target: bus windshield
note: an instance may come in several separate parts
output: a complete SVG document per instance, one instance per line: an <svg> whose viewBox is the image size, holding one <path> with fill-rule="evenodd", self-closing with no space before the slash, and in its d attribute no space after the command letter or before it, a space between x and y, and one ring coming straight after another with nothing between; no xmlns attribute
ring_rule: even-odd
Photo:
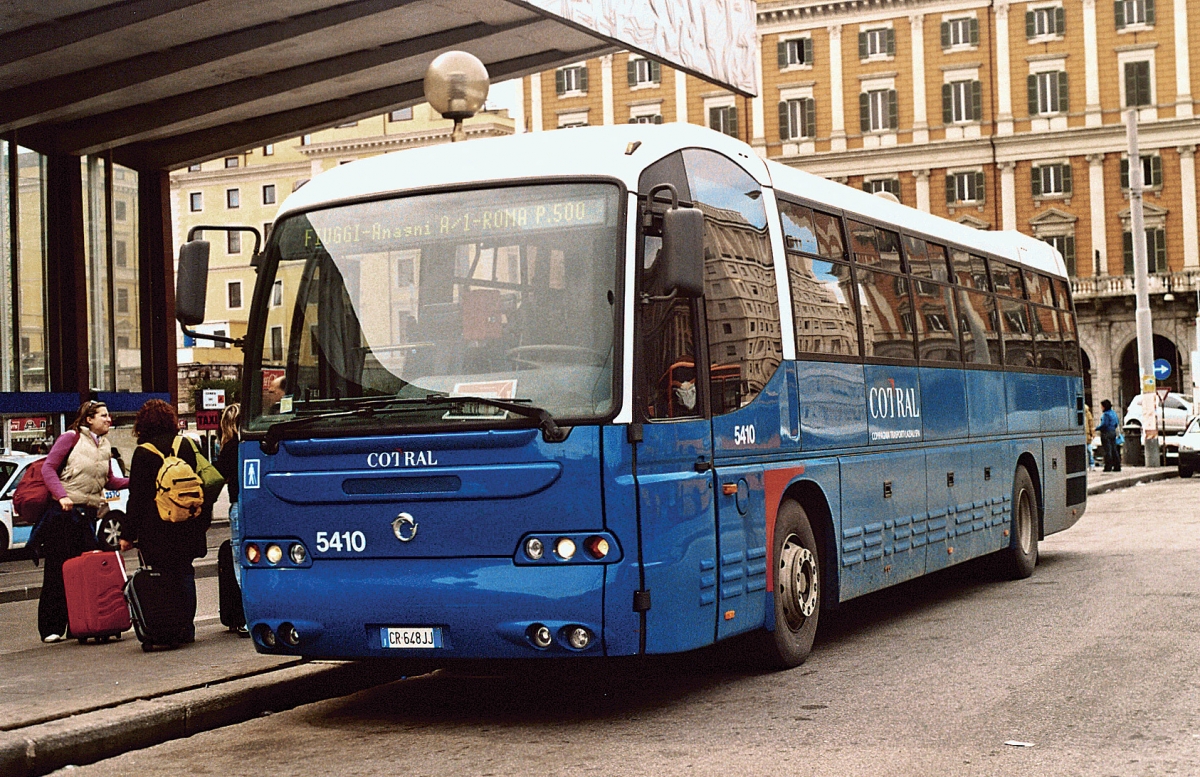
<svg viewBox="0 0 1200 777"><path fill-rule="evenodd" d="M309 434L332 427L371 430L383 425L406 428L529 423L530 414L503 408L504 401L547 411L553 418L580 421L608 416L614 404L614 345L618 298L618 255L622 247L620 192L615 184L588 182L452 192L369 201L290 215L275 227L262 272L270 291L256 295L262 352L249 352L252 386L247 429L260 432L283 421L295 421ZM503 402L446 402L446 398L474 396Z"/></svg>

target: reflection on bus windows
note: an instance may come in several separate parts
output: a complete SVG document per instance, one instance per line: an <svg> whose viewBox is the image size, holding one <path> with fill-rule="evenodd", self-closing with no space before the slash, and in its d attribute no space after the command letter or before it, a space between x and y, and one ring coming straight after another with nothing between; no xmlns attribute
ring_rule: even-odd
<svg viewBox="0 0 1200 777"><path fill-rule="evenodd" d="M854 305L850 268L848 264L789 253L787 258L788 264L797 355L817 354L857 358L859 354L857 310Z"/></svg>
<svg viewBox="0 0 1200 777"><path fill-rule="evenodd" d="M1035 326L1035 348L1036 366L1040 368L1059 370L1063 369L1063 348L1058 313L1055 309L1034 305L1032 309L1033 313L1032 319Z"/></svg>
<svg viewBox="0 0 1200 777"><path fill-rule="evenodd" d="M863 317L862 322L864 338L865 355L869 357L910 360L915 359L912 319L912 305L908 291L908 280L902 276L859 268L857 273Z"/></svg>
<svg viewBox="0 0 1200 777"><path fill-rule="evenodd" d="M962 358L966 364L993 364L998 365L1002 363L1002 352L995 301L991 295L981 292L958 289L958 310L962 340Z"/></svg>
<svg viewBox="0 0 1200 777"><path fill-rule="evenodd" d="M1003 328L1005 348L1005 365L1017 367L1035 367L1033 352L1033 339L1029 316L1028 304L1021 301L1000 297L998 301L1000 306L1000 316Z"/></svg>
<svg viewBox="0 0 1200 777"><path fill-rule="evenodd" d="M957 363L960 359L959 338L954 313L954 305L952 289L947 286L914 280L914 284L924 284L931 292L917 297L918 315L916 319L918 327L919 356L922 362Z"/></svg>

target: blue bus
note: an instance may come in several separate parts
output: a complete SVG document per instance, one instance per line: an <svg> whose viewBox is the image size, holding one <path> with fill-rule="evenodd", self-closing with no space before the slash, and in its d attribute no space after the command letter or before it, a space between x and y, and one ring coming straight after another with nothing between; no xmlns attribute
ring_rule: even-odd
<svg viewBox="0 0 1200 777"><path fill-rule="evenodd" d="M1051 246L1014 232L981 232L760 158L738 140L690 125L632 125L529 134L404 151L349 164L319 175L284 202L261 255L245 347L241 518L234 530L248 625L259 652L330 658L497 659L642 655L685 652L738 635L770 665L791 668L807 658L822 611L862 595L989 553L1016 579L1033 573L1040 539L1078 521L1087 501L1083 386L1074 314L1063 260ZM207 250L198 240L181 248L178 314L185 326L202 322Z"/></svg>

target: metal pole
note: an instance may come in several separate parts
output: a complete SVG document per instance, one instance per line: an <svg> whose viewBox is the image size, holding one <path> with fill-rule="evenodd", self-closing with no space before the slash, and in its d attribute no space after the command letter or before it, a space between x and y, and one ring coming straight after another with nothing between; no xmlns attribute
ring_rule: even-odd
<svg viewBox="0 0 1200 777"><path fill-rule="evenodd" d="M1153 343L1152 318L1149 304L1147 251L1142 198L1142 166L1138 147L1137 110L1133 109L1127 113L1127 129L1132 240L1135 280L1136 307L1135 311L1141 398L1143 407L1142 422L1142 436L1146 466L1159 467L1159 445L1155 404L1157 400L1156 383L1153 372Z"/></svg>

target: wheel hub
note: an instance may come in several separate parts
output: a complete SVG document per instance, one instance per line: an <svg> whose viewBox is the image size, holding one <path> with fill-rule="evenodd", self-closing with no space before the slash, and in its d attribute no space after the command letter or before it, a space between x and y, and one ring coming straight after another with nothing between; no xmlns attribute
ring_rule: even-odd
<svg viewBox="0 0 1200 777"><path fill-rule="evenodd" d="M807 618L815 612L819 601L819 574L814 555L800 543L796 535L790 535L784 542L781 554L777 587L777 594L780 598L788 625L794 630L799 629Z"/></svg>
<svg viewBox="0 0 1200 777"><path fill-rule="evenodd" d="M1018 498L1017 515L1017 525L1018 539L1022 552L1028 555L1031 551L1033 528L1033 512L1030 495L1027 491L1021 490Z"/></svg>

